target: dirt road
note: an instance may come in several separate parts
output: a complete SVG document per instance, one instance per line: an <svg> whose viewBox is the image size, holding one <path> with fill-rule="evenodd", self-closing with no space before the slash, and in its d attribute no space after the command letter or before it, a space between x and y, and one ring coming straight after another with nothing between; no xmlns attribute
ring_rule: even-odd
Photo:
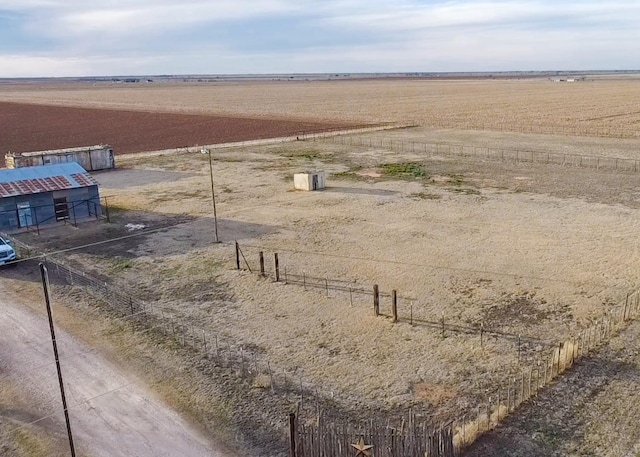
<svg viewBox="0 0 640 457"><path fill-rule="evenodd" d="M58 328L57 337L77 455L97 457L134 456L183 456L188 457L225 455L176 413L156 399L130 375L126 374L82 342ZM0 388L9 386L27 400L28 406L23 408L0 401L0 416L9 420L0 430L1 435L19 428L21 424L35 423L31 427L50 436L60 443L64 442L66 434L47 319L29 310L4 282L0 281ZM45 455L59 455L50 448ZM68 456L68 447L62 455Z"/></svg>

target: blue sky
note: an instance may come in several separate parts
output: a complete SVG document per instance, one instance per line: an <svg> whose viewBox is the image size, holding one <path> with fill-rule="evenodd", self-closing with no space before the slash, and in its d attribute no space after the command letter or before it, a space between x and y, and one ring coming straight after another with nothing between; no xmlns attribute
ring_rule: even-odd
<svg viewBox="0 0 640 457"><path fill-rule="evenodd" d="M323 0L0 0L0 77L75 76L168 74L229 74L252 73L493 71L638 69L640 65L640 0L582 1L532 1Z"/></svg>

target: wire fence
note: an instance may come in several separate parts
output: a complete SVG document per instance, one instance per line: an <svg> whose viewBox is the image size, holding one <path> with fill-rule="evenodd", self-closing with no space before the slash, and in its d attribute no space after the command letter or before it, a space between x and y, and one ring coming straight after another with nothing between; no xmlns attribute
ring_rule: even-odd
<svg viewBox="0 0 640 457"><path fill-rule="evenodd" d="M384 149L403 152L418 153L434 156L469 158L503 162L526 163L552 165L566 167L573 167L636 173L640 171L640 160L628 158L584 155L543 151L538 151L498 148L464 144L439 142L435 143L354 136L339 135L320 138L312 138L313 141L325 141L337 144Z"/></svg>
<svg viewBox="0 0 640 457"><path fill-rule="evenodd" d="M8 224L7 230L28 231L33 231L40 235L40 230L48 225L57 223L66 224L70 224L77 227L78 222L83 222L89 220L109 220L109 209L106 198L102 198L102 203L95 198L62 203L54 203L43 205L26 206L26 207L0 211L0 219L4 221Z"/></svg>
<svg viewBox="0 0 640 457"><path fill-rule="evenodd" d="M423 425L424 432L411 432L408 437L388 425L381 429L372 423L368 429L357 432L345 425L332 424L328 426L322 424L320 412L315 425L295 429L299 439L303 442L299 456L327 457L332 456L347 456L352 449L347 444L358 437L366 438L378 450L376 455L392 457L397 455L446 457L459 455L481 435L497 426L502 420L568 369L579 359L586 356L625 327L627 322L640 317L640 293L636 290L611 309L592 325L575 335L568 336L554 343L484 328L482 324L478 326L468 326L446 322L444 318L440 321L426 321L427 326L442 332L443 338L448 331L479 335L481 346L483 336L494 336L517 342L518 368L504 367L500 377L503 381L492 386L488 392L480 392L478 398L483 398L476 407L468 410L449 423L437 427ZM376 303L376 297L399 297L394 291L390 294L381 294L375 285L371 288L356 285L353 281L313 277L306 274L293 274L289 270L283 278L289 284L301 285L306 289L314 289L326 294L349 293L350 300L355 293L373 304L374 314L381 315ZM257 261L253 262L236 242L236 268L246 269L277 281L280 277L277 271L281 268L278 255L274 254L273 270L268 270L263 251L258 252ZM399 318L397 308L390 317L396 322L407 322L413 324L420 320L412 318ZM529 350L527 361L523 356L524 350ZM420 444L410 444L415 437ZM413 309L414 299L408 299ZM260 247L248 246L256 251Z"/></svg>
<svg viewBox="0 0 640 457"><path fill-rule="evenodd" d="M618 126L593 126L575 124L567 125L550 124L520 123L505 122L501 121L488 122L450 119L442 118L437 120L431 119L427 123L415 121L416 125L435 128L499 131L522 133L552 134L557 135L580 136L606 137L613 138L640 138L640 131L632 126L628 127Z"/></svg>
<svg viewBox="0 0 640 457"><path fill-rule="evenodd" d="M22 256L41 256L52 278L63 284L78 287L101 303L120 321L131 325L134 330L160 340L169 346L191 351L215 367L224 367L253 388L291 400L291 394L297 403L298 416L290 423L290 457L340 457L353 455L354 446L374 446L376 457L447 457L458 456L480 436L493 428L574 364L625 328L627 322L640 318L640 293L633 292L590 327L555 344L552 348L546 347L536 353L534 361L528 364L522 364L516 376L509 367L505 367L501 383L497 383L488 391L479 392L477 397L482 399L476 406L461 413L455 420L436 426L424 420L407 419L405 426L390 425L398 416L382 416L382 420L358 420L348 421L326 420L320 404L321 395L316 386L303 380L300 374L273 370L270 360L248 347L234 344L157 304L137 298L135 292L112 282L107 278L98 277L68 265L63 261L40 253L18 240L13 241ZM345 287L332 289L346 294ZM371 299L371 295L362 289L362 295ZM236 265L242 259L236 253ZM352 292L357 288L349 287Z"/></svg>
<svg viewBox="0 0 640 457"><path fill-rule="evenodd" d="M518 363L525 358L531 356L539 347L555 347L555 342L528 335L506 331L486 325L482 322L459 322L443 313L436 317L416 298L399 294L395 289L389 292L382 291L376 284L367 286L352 280L315 276L304 271L293 270L278 253L268 253L264 247L236 243L236 268L248 271L284 284L300 286L305 290L313 290L327 297L348 301L350 306L358 305L370 308L375 316L389 318L394 322L430 329L445 338L453 334L474 336L478 338L481 349L490 339L503 341L512 345L512 350L517 353ZM507 349L503 343L502 348Z"/></svg>

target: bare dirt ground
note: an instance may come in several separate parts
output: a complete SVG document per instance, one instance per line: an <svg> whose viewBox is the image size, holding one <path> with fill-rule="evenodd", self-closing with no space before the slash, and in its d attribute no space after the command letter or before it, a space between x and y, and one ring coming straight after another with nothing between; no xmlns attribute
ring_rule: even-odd
<svg viewBox="0 0 640 457"><path fill-rule="evenodd" d="M114 153L119 154L231 142L296 135L301 132L320 131L341 127L341 123L256 119L202 115L191 115L80 108L9 103L0 103L0 151L3 160L6 152L27 152L107 143L114 147Z"/></svg>
<svg viewBox="0 0 640 457"><path fill-rule="evenodd" d="M60 84L42 87L12 85L0 87L0 100L22 102L90 107L215 114L222 115L367 123L416 121L419 125L498 129L506 125L518 125L521 132L533 125L565 126L569 129L585 127L605 131L610 128L637 131L640 127L640 79L610 80L597 78L582 82L559 84L546 79L433 81L423 80L383 80L304 82L239 82L200 84L155 84L128 86L105 83L96 85Z"/></svg>
<svg viewBox="0 0 640 457"><path fill-rule="evenodd" d="M137 379L100 355L95 349L58 327L56 336L65 383L65 387L76 452L84 456L214 456L230 455L219 450L200 432L160 401ZM41 312L35 313L30 307L42 302L42 297L37 296L37 282L9 279L3 270L3 279L0 289L2 296L0 323L0 350L3 354L0 369L0 448L4 456L67 456L69 451L47 319ZM54 314L61 309L54 302ZM63 310L62 320L69 316Z"/></svg>

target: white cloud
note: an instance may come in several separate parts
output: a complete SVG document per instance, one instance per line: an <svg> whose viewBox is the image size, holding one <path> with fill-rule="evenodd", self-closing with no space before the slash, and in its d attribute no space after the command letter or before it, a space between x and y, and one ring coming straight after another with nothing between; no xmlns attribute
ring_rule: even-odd
<svg viewBox="0 0 640 457"><path fill-rule="evenodd" d="M371 11L354 14L344 14L326 18L327 21L347 27L380 31L403 31L442 27L452 27L496 25L514 26L547 22L544 27L558 26L558 22L566 25L572 21L581 21L588 20L597 22L616 21L629 24L636 24L636 18L640 17L640 3L633 1L591 2L578 2L574 0L566 2L532 1L511 1L449 2L426 5L417 3L405 4L401 7L390 5Z"/></svg>
<svg viewBox="0 0 640 457"><path fill-rule="evenodd" d="M0 0L0 12L9 11L28 22L20 25L26 39L37 43L27 52L25 47L11 42L15 35L1 36L2 18L0 13L0 53L0 76L73 75L177 73L223 73L369 71L473 71L569 69L615 69L636 67L640 57L640 29L637 25L640 3L634 0L552 2L547 0L506 1L502 0L424 2L417 0L384 1L380 0L186 0L182 3L170 0ZM223 27L231 21L241 25L243 20L258 20L267 25L274 19L281 28L290 24L308 24L313 26L304 37L290 33L290 46L280 38L278 49L267 47L268 38L218 35L216 46L207 43L206 27ZM322 46L324 36L339 37L330 41L334 46ZM200 38L194 39L191 31L200 28ZM350 37L340 43L340 36ZM172 53L161 49L176 49Z"/></svg>
<svg viewBox="0 0 640 457"><path fill-rule="evenodd" d="M280 15L290 13L294 8L283 1L273 0L223 0L214 2L202 1L168 2L164 1L112 2L104 6L84 3L82 7L65 12L55 19L57 33L73 35L96 32L135 34L152 30L158 31L178 29L201 23L225 21L270 15Z"/></svg>

